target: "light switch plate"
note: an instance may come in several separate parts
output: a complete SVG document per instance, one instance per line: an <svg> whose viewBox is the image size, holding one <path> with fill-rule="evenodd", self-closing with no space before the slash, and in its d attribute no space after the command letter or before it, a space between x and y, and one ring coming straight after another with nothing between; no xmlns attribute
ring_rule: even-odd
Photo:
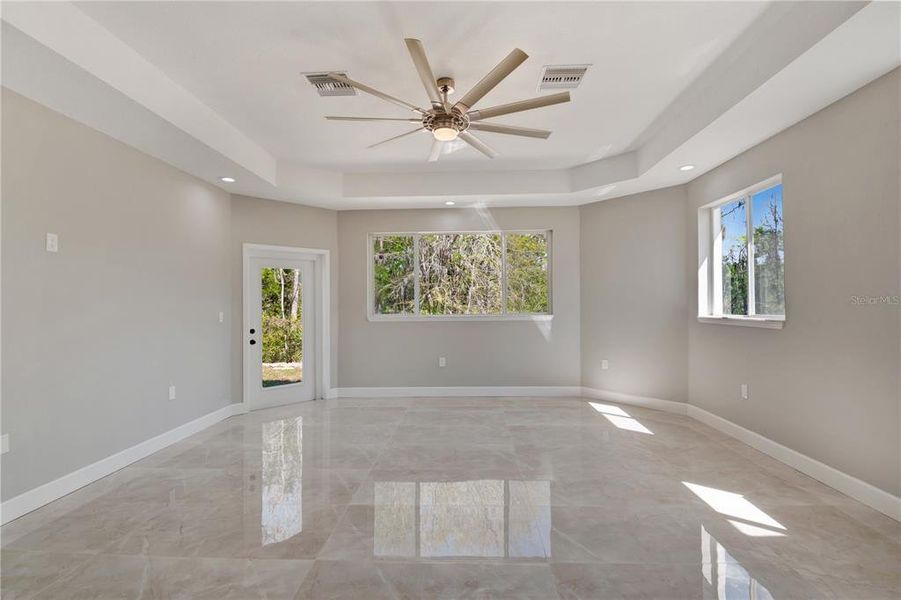
<svg viewBox="0 0 901 600"><path fill-rule="evenodd" d="M219 323L223 323L224 321L224 312L220 311L218 316L219 318Z"/></svg>
<svg viewBox="0 0 901 600"><path fill-rule="evenodd" d="M0 454L4 454L9 452L9 434L3 434L0 438Z"/></svg>
<svg viewBox="0 0 901 600"><path fill-rule="evenodd" d="M605 359L601 361L601 369L604 370L608 370L609 368L609 364L608 360Z"/></svg>
<svg viewBox="0 0 901 600"><path fill-rule="evenodd" d="M439 357L439 367L444 368L442 367L446 367L446 357L442 357Z"/></svg>
<svg viewBox="0 0 901 600"><path fill-rule="evenodd" d="M168 395L170 401L176 399L176 388L174 385L170 386L169 387Z"/></svg>
<svg viewBox="0 0 901 600"><path fill-rule="evenodd" d="M46 233L46 251L55 253L58 252L58 235L54 233Z"/></svg>

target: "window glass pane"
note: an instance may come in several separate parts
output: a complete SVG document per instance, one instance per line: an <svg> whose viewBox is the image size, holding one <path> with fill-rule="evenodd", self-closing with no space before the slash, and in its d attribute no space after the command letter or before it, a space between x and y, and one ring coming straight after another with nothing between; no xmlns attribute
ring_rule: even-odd
<svg viewBox="0 0 901 600"><path fill-rule="evenodd" d="M722 258L723 314L748 315L748 300L747 296L748 282L747 229L747 198L742 199L725 204L720 207L722 247Z"/></svg>
<svg viewBox="0 0 901 600"><path fill-rule="evenodd" d="M262 387L269 387L302 382L302 346L303 338L302 315L302 285L300 269L262 268L261 273L262 328Z"/></svg>
<svg viewBox="0 0 901 600"><path fill-rule="evenodd" d="M425 315L482 314L501 314L501 235L494 233L465 234L428 234L420 236L419 257L420 281L420 313Z"/></svg>
<svg viewBox="0 0 901 600"><path fill-rule="evenodd" d="M506 235L507 269L507 311L511 313L545 313L549 312L548 289L548 254L547 237L546 233L522 234L512 233Z"/></svg>
<svg viewBox="0 0 901 600"><path fill-rule="evenodd" d="M397 314L414 312L414 238L410 235L386 235L373 237L373 272L374 310L376 314Z"/></svg>
<svg viewBox="0 0 901 600"><path fill-rule="evenodd" d="M755 289L756 313L760 315L785 315L784 296L784 236L782 206L782 185L780 184L752 195L752 206L755 265Z"/></svg>

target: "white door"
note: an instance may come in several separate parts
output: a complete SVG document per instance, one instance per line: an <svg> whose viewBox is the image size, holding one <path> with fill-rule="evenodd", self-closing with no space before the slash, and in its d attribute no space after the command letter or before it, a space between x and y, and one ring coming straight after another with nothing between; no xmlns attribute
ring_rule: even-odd
<svg viewBox="0 0 901 600"><path fill-rule="evenodd" d="M245 400L250 410L265 408L314 399L316 390L315 342L316 338L314 261L299 258L251 257L247 260L244 281L245 316L243 337L244 353Z"/></svg>

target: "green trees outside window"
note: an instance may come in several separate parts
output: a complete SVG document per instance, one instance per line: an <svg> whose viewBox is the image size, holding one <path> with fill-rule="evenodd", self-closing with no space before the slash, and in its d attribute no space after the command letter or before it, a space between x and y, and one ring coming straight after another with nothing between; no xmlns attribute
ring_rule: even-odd
<svg viewBox="0 0 901 600"><path fill-rule="evenodd" d="M785 312L784 268L784 233L782 185L779 184L719 206L720 235L722 246L721 266L722 282L722 313L728 315L760 315L783 316Z"/></svg>
<svg viewBox="0 0 901 600"><path fill-rule="evenodd" d="M501 314L501 234L429 234L420 236L419 253L420 300L420 314L426 315L483 314Z"/></svg>
<svg viewBox="0 0 901 600"><path fill-rule="evenodd" d="M506 235L506 253L507 311L511 313L549 313L548 247L546 233L513 233Z"/></svg>
<svg viewBox="0 0 901 600"><path fill-rule="evenodd" d="M541 314L550 313L549 244L550 232L534 232L512 233L482 232L474 233L451 232L412 234L379 234L371 236L373 312L378 315L410 315L433 316L468 315Z"/></svg>

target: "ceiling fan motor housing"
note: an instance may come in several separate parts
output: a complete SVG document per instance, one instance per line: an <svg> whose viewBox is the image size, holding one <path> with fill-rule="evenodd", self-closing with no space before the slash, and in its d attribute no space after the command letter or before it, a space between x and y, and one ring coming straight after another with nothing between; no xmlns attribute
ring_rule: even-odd
<svg viewBox="0 0 901 600"><path fill-rule="evenodd" d="M441 111L439 112L434 110L427 113L423 118L422 123L424 128L431 132L437 129L455 129L458 133L465 131L469 126L469 118L464 114L454 111L447 113Z"/></svg>

